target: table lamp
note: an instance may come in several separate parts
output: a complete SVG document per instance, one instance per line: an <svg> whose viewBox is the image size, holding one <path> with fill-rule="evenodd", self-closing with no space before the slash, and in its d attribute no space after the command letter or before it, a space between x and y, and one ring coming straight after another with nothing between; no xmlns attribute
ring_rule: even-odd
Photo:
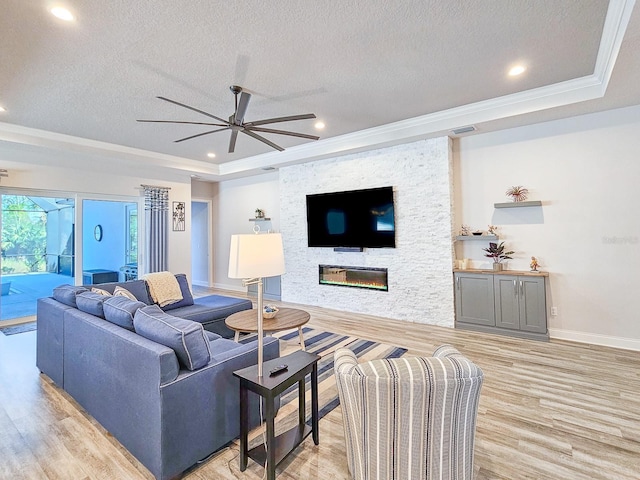
<svg viewBox="0 0 640 480"><path fill-rule="evenodd" d="M285 274L284 254L281 233L270 233L262 234L256 233L254 234L244 234L232 235L231 239L228 277L243 279L243 286L256 284L258 292L257 319L258 341L258 376L263 377L263 278Z"/></svg>

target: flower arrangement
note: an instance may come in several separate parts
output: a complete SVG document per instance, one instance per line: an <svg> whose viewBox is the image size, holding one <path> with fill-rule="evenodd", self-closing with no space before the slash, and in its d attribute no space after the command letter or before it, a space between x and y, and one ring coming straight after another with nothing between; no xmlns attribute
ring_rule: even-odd
<svg viewBox="0 0 640 480"><path fill-rule="evenodd" d="M525 201L528 196L528 190L522 186L514 186L510 188L505 192L506 195L511 197L514 202L518 202Z"/></svg>
<svg viewBox="0 0 640 480"><path fill-rule="evenodd" d="M264 210L260 209L261 208L256 208L255 213L255 218L264 218L265 215Z"/></svg>
<svg viewBox="0 0 640 480"><path fill-rule="evenodd" d="M510 255L514 254L514 251L509 251L505 252L504 242L499 243L490 242L488 248L482 249L486 252L485 257L493 258L494 263L500 263L504 260L513 258Z"/></svg>

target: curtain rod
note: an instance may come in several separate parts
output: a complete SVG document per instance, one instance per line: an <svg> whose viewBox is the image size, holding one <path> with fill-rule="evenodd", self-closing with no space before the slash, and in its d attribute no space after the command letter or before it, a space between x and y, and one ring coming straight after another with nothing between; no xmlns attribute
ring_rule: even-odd
<svg viewBox="0 0 640 480"><path fill-rule="evenodd" d="M159 186L149 185L141 184L141 187L146 188L150 188L165 189L170 190L171 188L172 187Z"/></svg>

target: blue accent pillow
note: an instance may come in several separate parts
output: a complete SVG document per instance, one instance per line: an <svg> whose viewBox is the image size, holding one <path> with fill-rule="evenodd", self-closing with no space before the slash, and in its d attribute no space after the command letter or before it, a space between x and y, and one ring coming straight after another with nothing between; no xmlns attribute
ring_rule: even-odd
<svg viewBox="0 0 640 480"><path fill-rule="evenodd" d="M208 364L211 357L209 342L202 324L172 316L164 312L156 304L138 309L134 316L134 327L137 334L173 349L180 363L189 370L196 370Z"/></svg>
<svg viewBox="0 0 640 480"><path fill-rule="evenodd" d="M186 306L194 305L194 302L187 278L185 274L176 274L175 277L179 284L183 299L177 302L162 307L163 311L167 311Z"/></svg>
<svg viewBox="0 0 640 480"><path fill-rule="evenodd" d="M88 291L82 292L76 295L76 300L77 308L82 311L99 317L105 319L104 315L103 304L106 299L111 297Z"/></svg>
<svg viewBox="0 0 640 480"><path fill-rule="evenodd" d="M133 321L135 313L138 309L147 306L143 302L131 300L124 296L113 296L111 297L107 297L103 304L104 314L106 320L129 330L134 331L134 325Z"/></svg>
<svg viewBox="0 0 640 480"><path fill-rule="evenodd" d="M58 301L66 305L77 308L76 297L77 294L88 291L85 287L79 286L74 286L67 284L65 285L61 285L53 289L53 298Z"/></svg>

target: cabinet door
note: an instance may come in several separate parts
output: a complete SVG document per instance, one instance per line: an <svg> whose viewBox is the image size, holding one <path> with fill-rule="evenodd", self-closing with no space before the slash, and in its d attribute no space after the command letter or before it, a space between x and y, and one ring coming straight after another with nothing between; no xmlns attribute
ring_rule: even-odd
<svg viewBox="0 0 640 480"><path fill-rule="evenodd" d="M546 334L547 330L546 302L545 287L545 279L542 277L536 277L518 276L519 288L519 307L520 329L524 331Z"/></svg>
<svg viewBox="0 0 640 480"><path fill-rule="evenodd" d="M493 275L459 273L455 273L455 292L456 314L456 321L466 323L489 326L495 326Z"/></svg>
<svg viewBox="0 0 640 480"><path fill-rule="evenodd" d="M519 277L510 275L493 275L495 294L495 308L496 326L514 330L520 329L520 315L518 290L519 286Z"/></svg>

